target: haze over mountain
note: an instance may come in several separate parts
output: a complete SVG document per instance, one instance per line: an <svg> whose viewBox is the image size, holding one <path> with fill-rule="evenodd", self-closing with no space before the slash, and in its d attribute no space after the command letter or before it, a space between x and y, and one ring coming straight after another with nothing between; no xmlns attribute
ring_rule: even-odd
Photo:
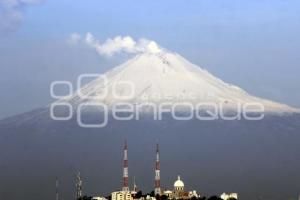
<svg viewBox="0 0 300 200"><path fill-rule="evenodd" d="M76 113L68 120L58 122L50 117L50 105L26 113L5 119L0 121L0 199L16 200L21 199L39 200L44 199L48 200L55 198L55 179L59 176L61 196L66 200L74 197L74 179L78 170L82 172L85 194L98 196L107 195L112 191L117 190L121 187L121 156L123 140L127 138L129 145L129 177L136 176L139 188L146 192L153 190L155 151L155 142L159 141L161 148L161 169L162 185L164 189L172 189L172 185L178 174L184 179L187 190L197 189L200 194L207 196L224 192L236 192L245 200L261 199L266 200L282 200L299 195L300 168L298 141L300 141L300 116L297 109L267 100L252 96L238 87L224 82L199 67L192 64L177 54L164 50L140 54L105 74L107 81L101 76L81 88L70 97L62 98L55 103L70 103L75 111L83 103L103 103L111 108L118 103L125 102L137 105L151 102L158 104L168 101L172 103L187 102L194 104L206 102L221 103L228 110L232 110L234 105L257 102L263 104L267 113L272 113L257 121L249 121L245 119L228 121L221 119L210 121L202 121L194 119L179 122L168 115L162 120L154 120L146 116L138 120L122 121L110 118L107 126L100 128L84 128L79 126ZM99 120L100 116L88 109L86 119ZM120 96L130 96L126 99L113 96L113 90ZM134 84L134 94L130 95L132 90L128 83Z"/></svg>

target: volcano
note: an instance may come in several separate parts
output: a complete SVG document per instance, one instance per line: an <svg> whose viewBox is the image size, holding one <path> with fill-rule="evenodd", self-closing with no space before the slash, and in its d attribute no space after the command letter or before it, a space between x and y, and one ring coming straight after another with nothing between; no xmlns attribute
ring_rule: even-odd
<svg viewBox="0 0 300 200"><path fill-rule="evenodd" d="M243 105L247 103L257 103L261 104L266 112L283 113L299 112L299 109L293 108L288 106L253 96L235 85L229 84L214 76L207 71L191 63L178 54L164 50L153 53L146 53L140 54L108 72L79 89L71 98L66 98L60 101L69 101L75 109L79 104L86 103L103 103L109 106L119 103L143 104L148 103L160 104L165 102L174 103L178 103L187 102L193 105L200 103L213 103L217 105L222 105L223 109L227 110L231 110L235 109L237 105Z"/></svg>
<svg viewBox="0 0 300 200"><path fill-rule="evenodd" d="M72 199L75 195L74 181L79 170L83 180L83 193L92 196L103 196L122 188L122 145L125 138L128 142L129 184L135 175L138 188L147 193L154 189L155 151L156 142L160 143L161 185L163 190L171 189L178 174L184 179L187 190L196 190L202 195L208 196L228 192L237 192L240 198L246 200L260 199L269 200L289 199L298 196L300 189L300 152L299 144L300 138L300 117L298 109L250 95L239 87L226 83L203 69L191 63L179 55L165 50L161 50L138 55L87 84L80 88L72 95L58 100L54 103L63 103L71 105L74 113L84 104L104 104L110 108L119 103L128 103L136 105L151 103L158 105L165 102L176 103L188 102L193 105L209 103L221 104L228 111L233 110L237 104L258 103L263 104L266 115L262 120L250 121L244 119L227 121L222 119L210 121L200 121L196 119L181 121L168 117L157 121L147 117L137 120L122 121L111 119L107 126L100 128L84 128L79 125L75 114L69 120L53 120L50 116L50 105L19 115L8 118L0 121L0 199L15 200L19 199L46 200L55 198L55 187L56 177L60 182L59 190L61 199ZM89 118L97 118L92 107L86 113Z"/></svg>

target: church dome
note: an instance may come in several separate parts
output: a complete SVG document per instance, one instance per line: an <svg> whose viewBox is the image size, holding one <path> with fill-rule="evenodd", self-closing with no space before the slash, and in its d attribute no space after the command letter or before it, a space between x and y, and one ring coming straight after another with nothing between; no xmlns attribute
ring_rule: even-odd
<svg viewBox="0 0 300 200"><path fill-rule="evenodd" d="M174 184L174 188L177 188L184 187L184 184L179 175L178 178L175 182Z"/></svg>

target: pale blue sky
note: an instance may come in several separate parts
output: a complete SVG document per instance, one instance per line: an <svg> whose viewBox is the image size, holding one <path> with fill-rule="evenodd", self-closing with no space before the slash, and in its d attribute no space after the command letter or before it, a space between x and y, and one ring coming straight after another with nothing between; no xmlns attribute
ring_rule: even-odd
<svg viewBox="0 0 300 200"><path fill-rule="evenodd" d="M97 72L103 72L125 60L126 56L116 56L109 58L99 56L93 50L83 46L70 46L66 42L67 37L73 32L84 33L91 32L101 41L117 35L129 35L136 39L143 37L154 40L160 45L168 49L179 53L194 63L208 70L225 81L238 85L252 94L288 104L292 106L300 107L300 0L253 0L249 1L231 0L191 0L137 1L61 0L43 0L41 4L31 5L21 5L15 9L23 14L23 20L17 23L11 22L9 30L3 30L0 34L0 118L23 112L46 104L52 101L49 94L49 86L52 80L68 80L73 82L80 73ZM10 22L8 17L3 18L5 10L0 1L0 26L4 25L3 20Z"/></svg>

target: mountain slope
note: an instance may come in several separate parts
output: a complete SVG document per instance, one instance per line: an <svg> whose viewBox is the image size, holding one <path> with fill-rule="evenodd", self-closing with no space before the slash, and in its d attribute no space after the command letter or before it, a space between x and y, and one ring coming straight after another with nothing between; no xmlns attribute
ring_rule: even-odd
<svg viewBox="0 0 300 200"><path fill-rule="evenodd" d="M239 87L229 84L217 78L208 72L193 64L177 54L166 51L162 51L158 53L147 53L141 54L108 72L81 88L70 98L66 98L60 101L67 101L76 107L82 103L95 103L100 102L111 106L117 103L126 102L137 104L150 103L158 104L164 102L178 103L179 102L187 102L193 105L200 103L209 104L213 103L219 106L222 105L225 110L234 110L238 104L243 105L246 103L258 103L262 104L267 112L299 112L299 110L288 106L253 96L250 95Z"/></svg>

